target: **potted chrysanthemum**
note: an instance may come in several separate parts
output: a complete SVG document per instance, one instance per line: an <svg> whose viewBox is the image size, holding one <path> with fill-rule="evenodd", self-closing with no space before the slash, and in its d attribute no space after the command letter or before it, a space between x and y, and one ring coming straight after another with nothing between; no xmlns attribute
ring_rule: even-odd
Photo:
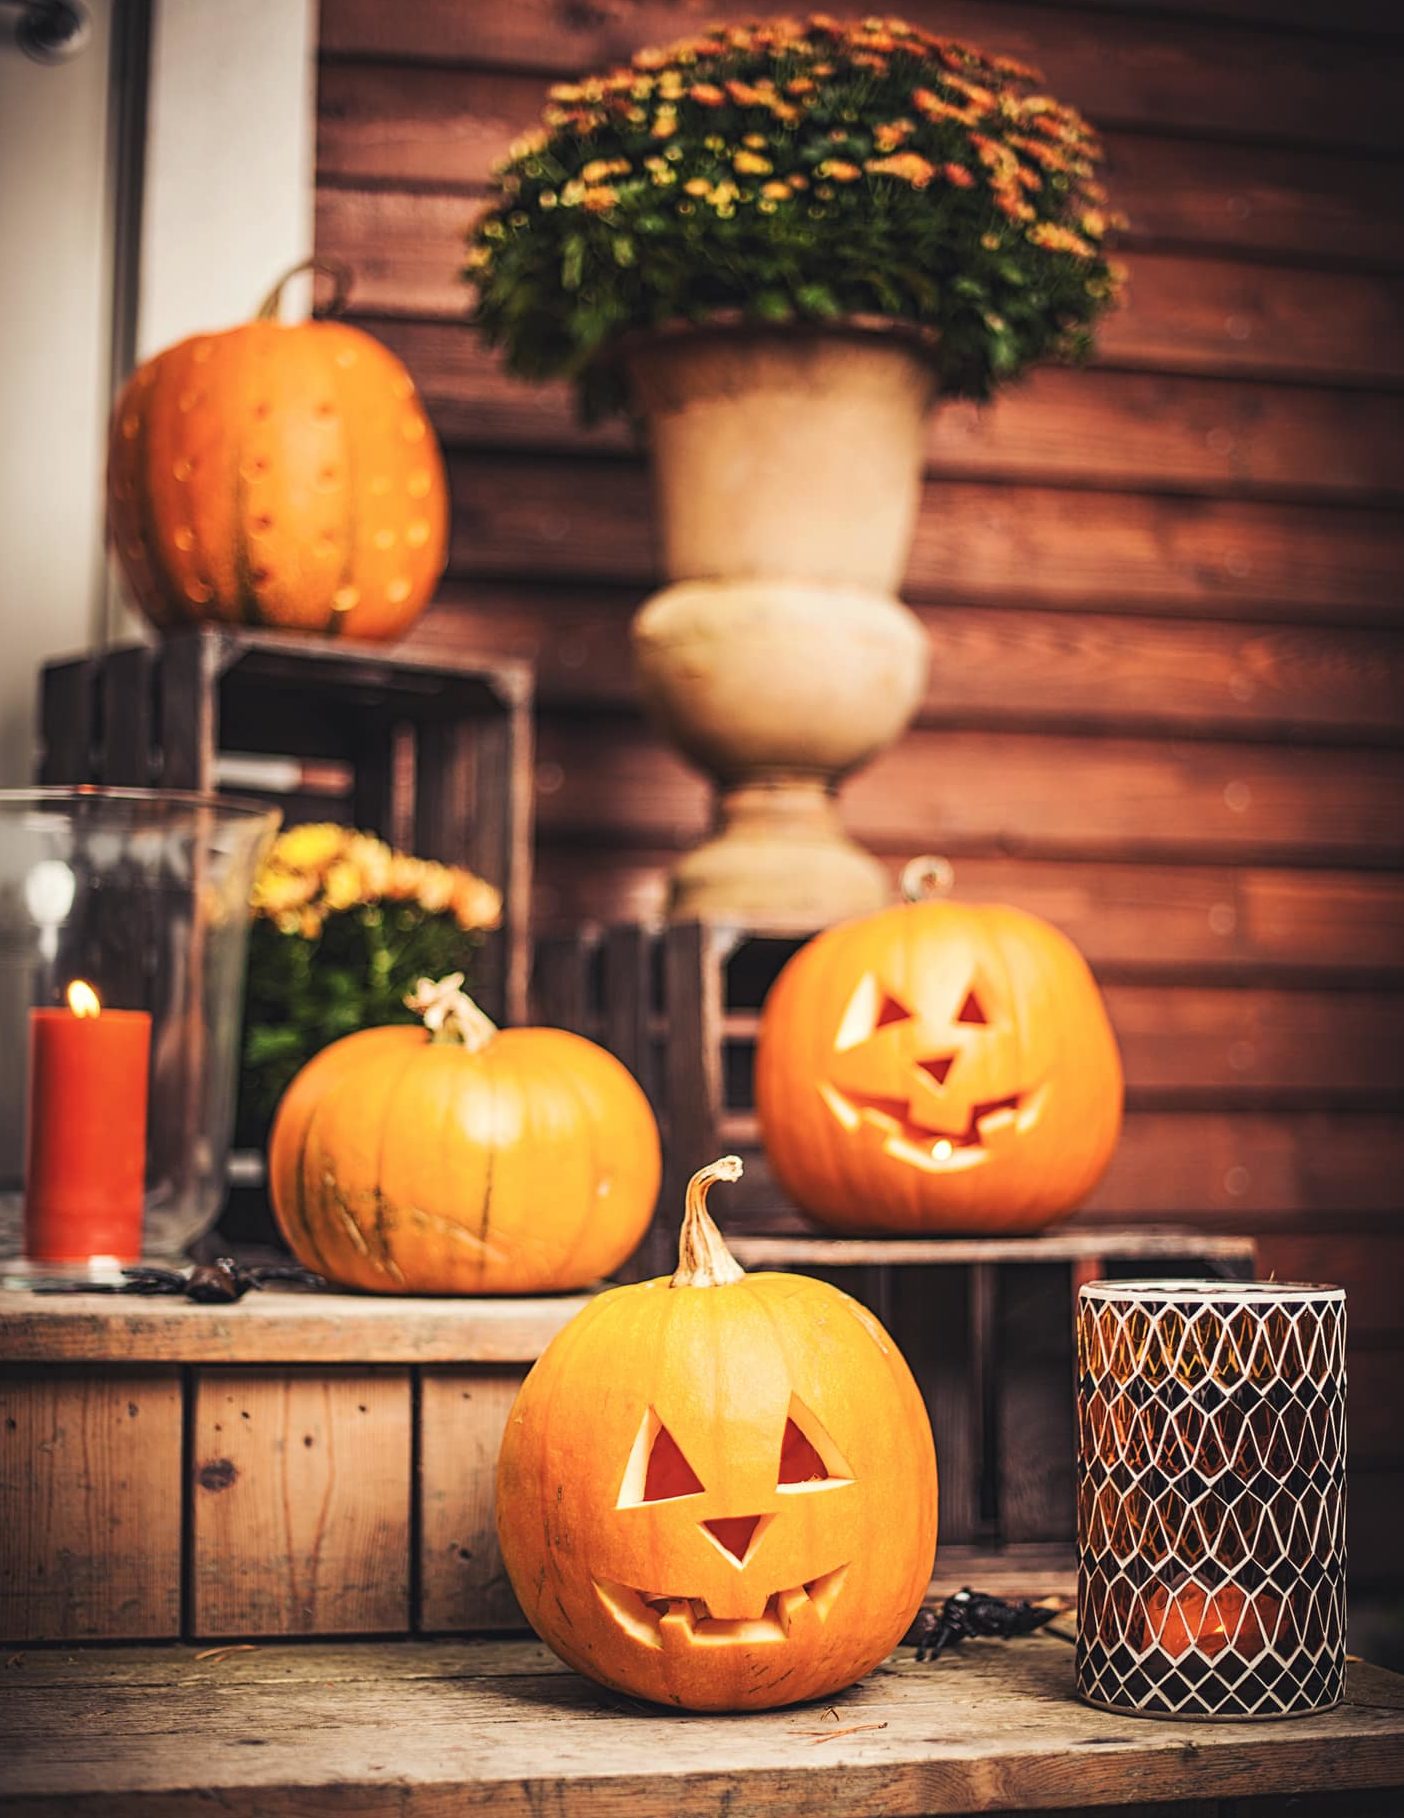
<svg viewBox="0 0 1404 1818"><path fill-rule="evenodd" d="M254 887L246 983L237 1133L241 1147L262 1149L277 1102L295 1074L323 1046L361 1027L416 1020L404 1000L420 978L470 971L484 934L499 924L502 905L499 890L468 870L410 856L369 834L331 823L310 823L286 831L275 841Z"/></svg>
<svg viewBox="0 0 1404 1818"><path fill-rule="evenodd" d="M641 51L625 69L552 88L542 128L516 144L498 176L498 197L471 234L467 271L478 289L474 321L520 376L572 378L588 415L629 407L643 420L654 464L667 586L637 616L634 643L643 693L681 745L722 782L721 834L684 860L674 878L674 910L790 925L871 907L888 888L882 870L840 833L832 800L835 781L899 734L925 686L927 644L918 621L897 599L919 494L924 416L938 396L986 397L1040 359L1084 354L1095 319L1115 301L1120 276L1103 249L1111 219L1096 174L1100 147L1080 115L1043 92L1037 72L888 18L845 24L818 16L716 29L666 49Z"/></svg>

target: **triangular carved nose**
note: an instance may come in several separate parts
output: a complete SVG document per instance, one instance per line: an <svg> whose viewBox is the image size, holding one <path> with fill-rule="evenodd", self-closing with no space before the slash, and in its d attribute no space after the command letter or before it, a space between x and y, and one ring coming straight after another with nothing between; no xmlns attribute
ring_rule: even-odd
<svg viewBox="0 0 1404 1818"><path fill-rule="evenodd" d="M744 1562L756 1530L763 1518L760 1514L744 1517L722 1518L706 1521L701 1524L717 1542L722 1547L739 1562Z"/></svg>
<svg viewBox="0 0 1404 1818"><path fill-rule="evenodd" d="M953 1054L931 1059L918 1061L917 1066L931 1077L938 1086L943 1086L957 1057Z"/></svg>

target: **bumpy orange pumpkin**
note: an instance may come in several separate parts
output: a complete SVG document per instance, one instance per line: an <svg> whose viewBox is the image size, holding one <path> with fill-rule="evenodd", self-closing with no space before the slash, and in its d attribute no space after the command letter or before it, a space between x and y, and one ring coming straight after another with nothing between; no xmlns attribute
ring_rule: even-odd
<svg viewBox="0 0 1404 1818"><path fill-rule="evenodd" d="M651 1218L660 1176L659 1136L646 1097L623 1065L595 1044L566 1031L538 1028L500 1031L459 989L462 975L454 975L411 1000L425 1014L425 1026L383 1027L352 1034L318 1053L295 1078L278 1108L269 1146L269 1189L282 1234L301 1262L343 1285L387 1293L470 1294L549 1292L581 1287L617 1267L638 1244Z"/></svg>
<svg viewBox="0 0 1404 1818"><path fill-rule="evenodd" d="M447 495L441 454L406 368L387 348L367 334L333 319L284 326L275 317L285 277L253 323L184 340L137 369L112 412L108 473L108 531L132 593L157 628L215 621L380 640L400 636L425 607L446 559Z"/></svg>
<svg viewBox="0 0 1404 1818"><path fill-rule="evenodd" d="M1010 907L929 899L906 903L828 930L800 950L778 978L763 1009L757 1055L757 1104L766 1153L781 1185L817 1222L854 1233L1008 1233L1035 1230L1067 1214L1097 1183L1113 1152L1120 1129L1123 1083L1119 1054L1100 994L1083 958L1064 935L1037 917ZM917 860L908 870L909 895L917 893L931 863Z"/></svg>
<svg viewBox="0 0 1404 1818"><path fill-rule="evenodd" d="M710 1182L739 1177L741 1162L729 1156L693 1177L675 1275L603 1293L556 1337L528 1376L510 1413L499 1464L497 1505L500 1546L517 1597L536 1631L570 1666L608 1686L655 1702L705 1711L765 1708L831 1694L867 1673L896 1645L917 1611L931 1572L936 1542L936 1463L927 1413L907 1365L870 1312L829 1284L795 1275L742 1273L705 1211Z"/></svg>

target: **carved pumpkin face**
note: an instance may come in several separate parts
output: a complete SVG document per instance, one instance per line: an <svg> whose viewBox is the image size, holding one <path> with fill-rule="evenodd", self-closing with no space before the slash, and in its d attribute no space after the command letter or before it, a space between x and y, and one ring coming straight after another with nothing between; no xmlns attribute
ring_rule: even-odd
<svg viewBox="0 0 1404 1818"><path fill-rule="evenodd" d="M1012 908L928 902L904 905L828 931L796 954L777 981L763 1012L757 1062L757 1101L767 1154L781 1185L818 1221L848 1230L995 1232L1035 1229L1068 1212L1095 1184L1111 1155L1120 1126L1122 1080L1119 1057L1101 999L1084 961L1062 934L1037 918Z"/></svg>
<svg viewBox="0 0 1404 1818"><path fill-rule="evenodd" d="M503 1553L517 1595L537 1632L578 1671L638 1696L695 1709L762 1708L833 1692L869 1671L897 1642L914 1615L929 1579L935 1545L935 1458L921 1395L889 1337L867 1311L828 1284L795 1276L743 1275L721 1247L734 1276L704 1283L664 1279L604 1293L554 1341L527 1379L510 1418L499 1471L498 1522Z"/></svg>

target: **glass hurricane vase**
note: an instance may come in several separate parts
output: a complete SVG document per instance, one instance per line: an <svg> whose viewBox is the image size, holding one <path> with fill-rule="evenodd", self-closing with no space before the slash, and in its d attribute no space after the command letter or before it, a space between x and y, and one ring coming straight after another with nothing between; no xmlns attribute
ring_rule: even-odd
<svg viewBox="0 0 1404 1818"><path fill-rule="evenodd" d="M281 817L259 804L173 792L94 788L0 791L0 1254L12 1274L21 1255L32 1012L63 1005L68 985L81 978L110 1009L145 1012L151 1018L142 1253L152 1260L178 1260L215 1221L223 1204L237 1070L240 1011L253 880Z"/></svg>

